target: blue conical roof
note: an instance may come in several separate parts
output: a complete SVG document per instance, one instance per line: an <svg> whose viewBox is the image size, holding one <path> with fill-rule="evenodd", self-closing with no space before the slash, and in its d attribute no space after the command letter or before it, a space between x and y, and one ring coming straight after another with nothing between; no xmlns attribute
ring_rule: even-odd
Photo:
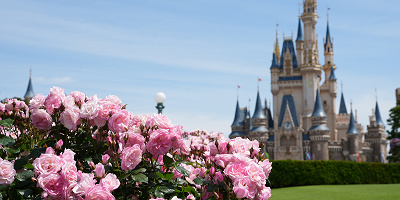
<svg viewBox="0 0 400 200"><path fill-rule="evenodd" d="M271 67L270 66L271 70L273 68L279 68L278 63L277 65L277 60L276 55L277 54L273 53L273 57Z"/></svg>
<svg viewBox="0 0 400 200"><path fill-rule="evenodd" d="M304 40L303 35L303 33L301 25L301 19L299 18L298 26L298 30L296 42L299 41L303 41Z"/></svg>
<svg viewBox="0 0 400 200"><path fill-rule="evenodd" d="M25 99L29 98L33 98L34 96L33 88L32 85L31 78L30 76L28 85L27 90L24 96Z"/></svg>
<svg viewBox="0 0 400 200"><path fill-rule="evenodd" d="M379 125L377 124L385 126L381 117L378 105L378 102L376 102L375 114L376 120L376 124Z"/></svg>
<svg viewBox="0 0 400 200"><path fill-rule="evenodd" d="M245 114L244 110L241 110L239 106L239 102L237 101L236 109L235 114L234 120L231 126L243 126L244 124L244 120Z"/></svg>
<svg viewBox="0 0 400 200"><path fill-rule="evenodd" d="M327 24L327 28L325 42L324 47L326 48L327 43L329 42L329 43L332 48L332 42L329 29L329 21Z"/></svg>
<svg viewBox="0 0 400 200"><path fill-rule="evenodd" d="M336 80L337 79L334 72L335 70L332 65L331 69L331 73L329 79L335 79Z"/></svg>
<svg viewBox="0 0 400 200"><path fill-rule="evenodd" d="M355 122L353 114L353 113L351 110L350 119L349 127L346 133L349 134L359 134L358 130L356 128Z"/></svg>
<svg viewBox="0 0 400 200"><path fill-rule="evenodd" d="M323 108L320 96L320 93L318 89L317 89L316 93L316 97L315 101L314 110L312 114L312 116L325 117L326 117L326 114Z"/></svg>
<svg viewBox="0 0 400 200"><path fill-rule="evenodd" d="M266 115L265 114L262 106L261 101L259 94L259 90L257 93L256 105L254 113L252 118L259 119L266 119Z"/></svg>
<svg viewBox="0 0 400 200"><path fill-rule="evenodd" d="M341 95L341 98L339 110L339 114L348 114L347 111L346 105L344 99L343 92Z"/></svg>

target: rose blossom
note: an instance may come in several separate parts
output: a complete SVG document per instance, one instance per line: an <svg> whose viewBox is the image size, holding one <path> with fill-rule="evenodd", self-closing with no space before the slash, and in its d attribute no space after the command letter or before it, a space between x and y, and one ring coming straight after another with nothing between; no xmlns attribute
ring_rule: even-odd
<svg viewBox="0 0 400 200"><path fill-rule="evenodd" d="M134 169L141 161L142 157L142 150L141 150L139 145L137 144L136 144L131 147L128 147L123 150L120 157L121 159L121 169L127 171Z"/></svg>
<svg viewBox="0 0 400 200"><path fill-rule="evenodd" d="M96 183L96 182L94 179L93 174L89 174L83 173L80 171L78 171L77 177L78 179L77 184L72 190L75 194L82 195L86 194L89 189L89 188L93 187Z"/></svg>
<svg viewBox="0 0 400 200"><path fill-rule="evenodd" d="M61 175L63 178L63 179L69 183L73 183L77 181L77 169L75 165L69 162L67 162L67 163L63 165L61 171Z"/></svg>
<svg viewBox="0 0 400 200"><path fill-rule="evenodd" d="M60 108L65 97L64 91L65 90L58 87L54 87L54 85L52 89L50 89L50 93L49 96L47 96L44 103L46 107L46 109L49 114L53 114L54 109L56 109Z"/></svg>
<svg viewBox="0 0 400 200"><path fill-rule="evenodd" d="M154 156L163 155L167 153L172 147L172 143L170 139L170 136L167 130L163 129L159 129L157 130L156 130L151 133L149 142L146 145L146 149Z"/></svg>
<svg viewBox="0 0 400 200"><path fill-rule="evenodd" d="M134 132L134 130L130 129L128 131L121 135L123 136L119 138L119 142L122 144L124 144L124 147L130 147L136 144L138 144L142 150L145 148L145 138L140 134L140 130L136 130L139 132Z"/></svg>
<svg viewBox="0 0 400 200"><path fill-rule="evenodd" d="M109 120L109 122L108 126L110 130L118 133L126 130L128 127L130 120L130 116L129 112L125 110L120 110L122 111L113 114Z"/></svg>
<svg viewBox="0 0 400 200"><path fill-rule="evenodd" d="M79 118L80 116L80 112L78 108L72 107L68 107L61 113L60 117L60 121L64 126L70 130L75 131L76 131L78 123Z"/></svg>
<svg viewBox="0 0 400 200"><path fill-rule="evenodd" d="M106 154L102 156L102 160L103 164L107 164L109 159L110 159L110 156L107 154Z"/></svg>
<svg viewBox="0 0 400 200"><path fill-rule="evenodd" d="M85 94L79 91L74 91L73 93L72 91L69 95L73 97L74 97L75 101L80 103L80 104L84 103L86 96Z"/></svg>
<svg viewBox="0 0 400 200"><path fill-rule="evenodd" d="M165 115L159 114L153 114L152 118L151 119L150 126L152 126L156 125L161 129L170 129L174 127L171 122Z"/></svg>
<svg viewBox="0 0 400 200"><path fill-rule="evenodd" d="M40 107L44 105L45 100L46 96L41 93L39 94L38 94L31 99L29 103L30 107L31 110L35 109L39 109Z"/></svg>
<svg viewBox="0 0 400 200"><path fill-rule="evenodd" d="M61 138L56 144L56 149L60 149L61 148L63 144L63 140Z"/></svg>
<svg viewBox="0 0 400 200"><path fill-rule="evenodd" d="M120 105L122 102L117 96L113 95L108 95L110 96L107 96L105 100L111 103L116 105Z"/></svg>
<svg viewBox="0 0 400 200"><path fill-rule="evenodd" d="M109 192L110 192L116 189L120 186L120 182L115 174L110 174L112 173L108 174L103 178L100 181L100 185L105 188L107 188Z"/></svg>
<svg viewBox="0 0 400 200"><path fill-rule="evenodd" d="M45 191L42 193L42 197L47 197L47 195L51 195L49 196L54 197L61 196L63 191L64 183L62 176L58 174L54 173L52 174L43 174L38 177L38 183L39 187L43 189Z"/></svg>
<svg viewBox="0 0 400 200"><path fill-rule="evenodd" d="M14 175L15 177L16 172L14 168L14 164L6 160L3 160L1 157L0 159L0 184L3 185L7 185L11 184L14 180Z"/></svg>
<svg viewBox="0 0 400 200"><path fill-rule="evenodd" d="M95 166L95 172L97 177L101 178L104 177L105 173L105 169L103 164L99 163Z"/></svg>
<svg viewBox="0 0 400 200"><path fill-rule="evenodd" d="M74 160L74 156L76 153L69 149L65 149L63 153L61 153L59 157L64 160L64 161L73 163L75 166L76 161Z"/></svg>
<svg viewBox="0 0 400 200"><path fill-rule="evenodd" d="M98 185L92 186L94 187L89 188L85 196L85 200L100 200L98 199L105 200L115 200L115 197L109 192L107 188Z"/></svg>
<svg viewBox="0 0 400 200"><path fill-rule="evenodd" d="M82 105L80 111L80 117L82 118L86 118L90 120L95 118L96 116L97 118L99 108L98 101L99 100L95 99L91 101L89 101L87 102Z"/></svg>
<svg viewBox="0 0 400 200"><path fill-rule="evenodd" d="M39 174L51 174L58 173L61 169L62 165L64 165L65 161L58 156L53 154L41 154L40 157L35 159L33 163L34 168L36 173Z"/></svg>
<svg viewBox="0 0 400 200"><path fill-rule="evenodd" d="M50 129L52 125L52 121L51 117L45 110L41 109L33 109L32 112L31 119L34 126L39 129L44 130L48 130Z"/></svg>

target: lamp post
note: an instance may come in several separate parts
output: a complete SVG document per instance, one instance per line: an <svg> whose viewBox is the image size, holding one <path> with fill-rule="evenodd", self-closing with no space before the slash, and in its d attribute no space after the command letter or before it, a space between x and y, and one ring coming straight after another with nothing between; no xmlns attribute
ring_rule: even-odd
<svg viewBox="0 0 400 200"><path fill-rule="evenodd" d="M162 114L162 110L165 108L163 104L164 103L166 99L166 95L162 92L159 92L155 94L154 100L156 101L157 105L156 107L158 111L158 114Z"/></svg>

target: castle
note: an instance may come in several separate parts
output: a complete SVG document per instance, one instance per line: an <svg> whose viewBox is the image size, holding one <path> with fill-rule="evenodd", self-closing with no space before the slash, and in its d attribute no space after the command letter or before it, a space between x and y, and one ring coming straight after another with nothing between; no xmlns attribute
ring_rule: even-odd
<svg viewBox="0 0 400 200"><path fill-rule="evenodd" d="M316 27L318 17L317 12L317 0L303 0L303 11L298 22L298 29L296 41L291 38L284 37L282 49L280 54L277 32L275 48L272 57L272 63L270 68L271 80L271 92L273 96L273 108L267 108L267 102L263 107L258 90L254 112L252 116L246 107L240 108L238 100L236 107L235 117L231 127L232 131L229 138L243 137L257 140L264 145L263 151L268 153L271 159L276 160L290 159L295 160L344 160L387 163L387 135L385 131L385 126L382 120L377 102L370 118L370 122L365 133L363 126L358 123L352 109L348 113L342 92L338 113L336 113L337 81L335 74L336 66L333 59L334 47L329 28L329 19L327 23L326 36L323 40L324 56L324 65L319 64L319 54ZM325 79L322 82L322 71Z"/></svg>

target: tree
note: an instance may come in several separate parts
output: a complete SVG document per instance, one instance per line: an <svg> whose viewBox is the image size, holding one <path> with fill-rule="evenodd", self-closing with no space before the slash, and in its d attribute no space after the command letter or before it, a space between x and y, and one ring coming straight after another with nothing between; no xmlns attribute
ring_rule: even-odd
<svg viewBox="0 0 400 200"><path fill-rule="evenodd" d="M389 119L387 120L388 124L391 128L392 129L387 131L388 135L388 140L390 140L390 152L388 152L392 155L387 157L390 162L395 162L400 161L400 101L399 99L396 106L390 110Z"/></svg>

